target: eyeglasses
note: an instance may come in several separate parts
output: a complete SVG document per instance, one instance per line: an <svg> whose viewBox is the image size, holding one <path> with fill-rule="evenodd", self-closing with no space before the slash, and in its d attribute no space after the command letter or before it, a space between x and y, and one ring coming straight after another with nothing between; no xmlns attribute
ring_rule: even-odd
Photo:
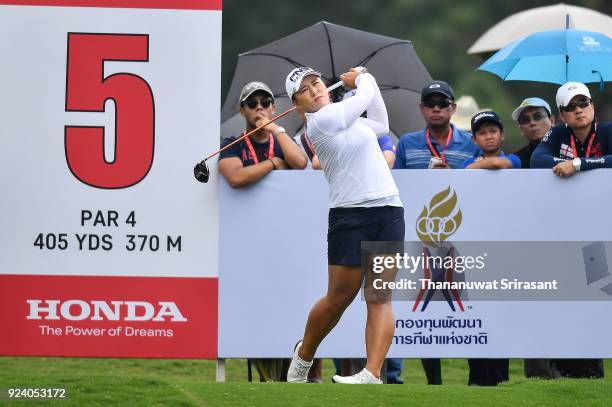
<svg viewBox="0 0 612 407"><path fill-rule="evenodd" d="M560 106L560 110L564 111L565 112L570 112L574 111L577 107L583 109L591 105L591 101L590 99L585 97L578 100L574 103L571 103L566 106Z"/></svg>
<svg viewBox="0 0 612 407"><path fill-rule="evenodd" d="M270 107L273 103L273 100L270 98L264 98L260 100L253 99L249 99L241 103L241 107L246 105L249 109L254 109L256 108L258 104L262 106L262 108L266 109Z"/></svg>
<svg viewBox="0 0 612 407"><path fill-rule="evenodd" d="M549 116L542 113L536 113L532 115L521 115L518 119L519 126L520 125L526 125L532 122L538 122Z"/></svg>
<svg viewBox="0 0 612 407"><path fill-rule="evenodd" d="M422 101L423 105L429 108L435 108L433 107L438 106L442 109L448 108L453 102L454 104L454 100L450 98L447 98L443 99L427 99Z"/></svg>

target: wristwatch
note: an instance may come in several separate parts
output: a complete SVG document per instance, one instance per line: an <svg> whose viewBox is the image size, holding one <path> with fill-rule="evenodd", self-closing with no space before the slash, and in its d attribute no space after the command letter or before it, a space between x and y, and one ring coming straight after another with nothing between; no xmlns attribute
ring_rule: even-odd
<svg viewBox="0 0 612 407"><path fill-rule="evenodd" d="M279 126L274 132L274 136L277 136L278 138L278 134L283 133L287 134L286 131L284 127Z"/></svg>
<svg viewBox="0 0 612 407"><path fill-rule="evenodd" d="M581 159L579 158L575 158L572 160L572 164L576 172L580 171L581 163Z"/></svg>

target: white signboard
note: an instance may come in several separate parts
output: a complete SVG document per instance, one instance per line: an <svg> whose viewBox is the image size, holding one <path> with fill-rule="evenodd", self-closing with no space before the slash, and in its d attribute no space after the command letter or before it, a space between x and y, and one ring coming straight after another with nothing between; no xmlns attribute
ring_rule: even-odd
<svg viewBox="0 0 612 407"><path fill-rule="evenodd" d="M326 242L328 188L322 173L314 171L286 171L274 173L250 188L233 190L223 181L220 186L221 240L220 260L219 357L287 357L298 339L302 337L308 312L317 299L325 293L327 284ZM610 171L600 170L579 174L569 179L559 179L549 170L510 170L506 171L454 170L442 171L398 170L393 172L405 207L406 241L420 241L417 231L418 220L436 195L450 189L456 194L455 209L460 209L462 218L452 236L454 242L509 242L535 242L562 242L560 250L570 242L610 241L612 237L612 219L608 214L612 201L612 188L609 183ZM553 301L534 296L532 301L469 301L472 296L467 290L467 300L452 299L452 309L447 301L432 301L423 309L423 300L415 308L415 301L393 301L397 329L389 355L393 357L558 357L583 358L612 356L608 338L612 337L612 327L601 319L612 311L612 298L602 290L612 282L612 278L604 273L595 281L588 281L583 267L570 280L577 284L577 292L595 290L597 301ZM318 352L319 357L362 357L366 354L363 335L366 314L365 303L358 296L332 332L323 342Z"/></svg>
<svg viewBox="0 0 612 407"><path fill-rule="evenodd" d="M0 67L1 156L0 167L3 196L1 205L0 288L4 304L0 313L1 329L9 335L0 347L0 353L76 356L216 357L218 220L217 186L197 184L192 175L193 166L206 152L217 150L219 137L221 26L221 1L125 1L34 1L0 5L0 49L4 59Z"/></svg>

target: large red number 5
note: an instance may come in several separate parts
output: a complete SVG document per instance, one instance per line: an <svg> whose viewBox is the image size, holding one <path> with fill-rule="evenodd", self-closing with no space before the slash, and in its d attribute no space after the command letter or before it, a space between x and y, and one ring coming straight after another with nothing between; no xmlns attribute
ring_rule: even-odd
<svg viewBox="0 0 612 407"><path fill-rule="evenodd" d="M138 183L146 176L152 165L154 149L154 102L151 89L144 79L136 75L128 73L116 73L104 79L104 61L148 61L148 35L110 34L68 33L66 92L66 111L97 112L104 112L105 100L112 99L115 104L115 153L113 162L106 162L104 154L104 127L84 126L65 126L65 146L67 163L71 171L77 179L93 187L111 189L125 188Z"/></svg>

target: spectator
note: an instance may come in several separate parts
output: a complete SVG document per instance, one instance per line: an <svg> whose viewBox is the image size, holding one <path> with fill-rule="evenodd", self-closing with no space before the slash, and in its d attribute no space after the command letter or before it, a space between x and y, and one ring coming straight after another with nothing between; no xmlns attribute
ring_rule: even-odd
<svg viewBox="0 0 612 407"><path fill-rule="evenodd" d="M463 163L462 168L473 169L502 169L521 168L521 163L519 157L514 154L505 155L501 148L501 143L504 138L503 124L497 114L492 111L487 111L476 114L471 121L471 126L474 142L482 151L482 153L468 159Z"/></svg>
<svg viewBox="0 0 612 407"><path fill-rule="evenodd" d="M505 155L501 148L501 143L504 137L503 125L497 114L491 110L476 114L471 121L471 128L475 144L481 148L483 153L464 162L463 167L470 169L502 169L521 168L521 163L519 157L513 154ZM509 380L509 359L468 359L469 371L468 386L495 386L501 382Z"/></svg>
<svg viewBox="0 0 612 407"><path fill-rule="evenodd" d="M530 168L530 160L533 152L542 139L555 123L555 118L548 103L542 99L534 97L523 100L517 108L512 112L512 118L517 124L522 135L528 140L528 144L515 153L521 160L522 168Z"/></svg>
<svg viewBox="0 0 612 407"><path fill-rule="evenodd" d="M220 154L218 166L220 172L232 187L237 188L253 184L275 169L304 169L308 161L293 141L287 134L284 128L270 122L265 128L237 143ZM274 97L268 86L261 82L251 82L243 87L240 96L240 112L246 120L246 132L253 130L273 117L275 110ZM230 137L223 142L222 147L236 140L236 137Z"/></svg>
<svg viewBox="0 0 612 407"><path fill-rule="evenodd" d="M560 118L566 124L554 127L542 140L533 153L531 160L531 168L552 168L554 174L562 178L566 178L572 176L578 172L598 168L612 168L612 123L598 123L595 119L595 109L589 90L584 84L576 82L567 82L558 89L556 96L556 103L560 112ZM575 378L604 378L603 359L563 359L555 361L555 366L561 376Z"/></svg>
<svg viewBox="0 0 612 407"><path fill-rule="evenodd" d="M516 109L512 112L512 118L517 124L522 135L528 140L528 144L515 153L521 160L521 168L526 169L530 168L530 160L533 152L542 139L555 123L555 118L549 105L545 100L535 97L531 97L523 100ZM558 378L560 375L555 366L555 361L551 359L524 359L524 373L527 378L544 378L549 379Z"/></svg>
<svg viewBox="0 0 612 407"><path fill-rule="evenodd" d="M393 168L398 169L452 168L456 169L461 168L462 163L467 159L472 157L478 153L478 148L473 144L471 136L468 132L460 130L451 123L451 116L455 113L456 107L452 88L444 81L433 81L422 89L420 109L427 125L425 129L417 132L409 133L401 137L397 149L397 157Z"/></svg>
<svg viewBox="0 0 612 407"><path fill-rule="evenodd" d="M221 153L218 165L219 170L231 186L235 188L247 186L257 182L275 169L304 168L306 164L306 158L283 128L272 123L253 135L248 137ZM253 130L273 117L275 112L274 97L268 86L261 82L250 82L243 87L240 96L240 112L246 120L246 132ZM255 365L259 375L260 381L277 381L286 380L286 373L289 363L283 359L251 359L249 365ZM235 141L237 137L231 137L224 141L223 146Z"/></svg>
<svg viewBox="0 0 612 407"><path fill-rule="evenodd" d="M583 171L598 168L612 168L612 157L610 153L612 146L612 125L608 123L598 123L595 119L595 108L589 90L584 84L576 82L568 82L557 89L556 100L560 113L560 117L566 126L556 126L545 136L532 155L531 162L532 168L552 168L554 174L563 178L572 176L579 171Z"/></svg>
<svg viewBox="0 0 612 407"><path fill-rule="evenodd" d="M456 168L461 168L462 163L479 152L478 147L474 145L470 134L455 127L451 122L451 118L456 110L453 89L444 81L433 81L425 86L421 92L421 98L420 109L426 123L426 128L420 131L406 134L401 137L396 151L397 157L393 168L398 169ZM426 374L428 384L442 384L440 359L420 359ZM387 375L398 377L401 372L401 365L393 362L387 366Z"/></svg>

